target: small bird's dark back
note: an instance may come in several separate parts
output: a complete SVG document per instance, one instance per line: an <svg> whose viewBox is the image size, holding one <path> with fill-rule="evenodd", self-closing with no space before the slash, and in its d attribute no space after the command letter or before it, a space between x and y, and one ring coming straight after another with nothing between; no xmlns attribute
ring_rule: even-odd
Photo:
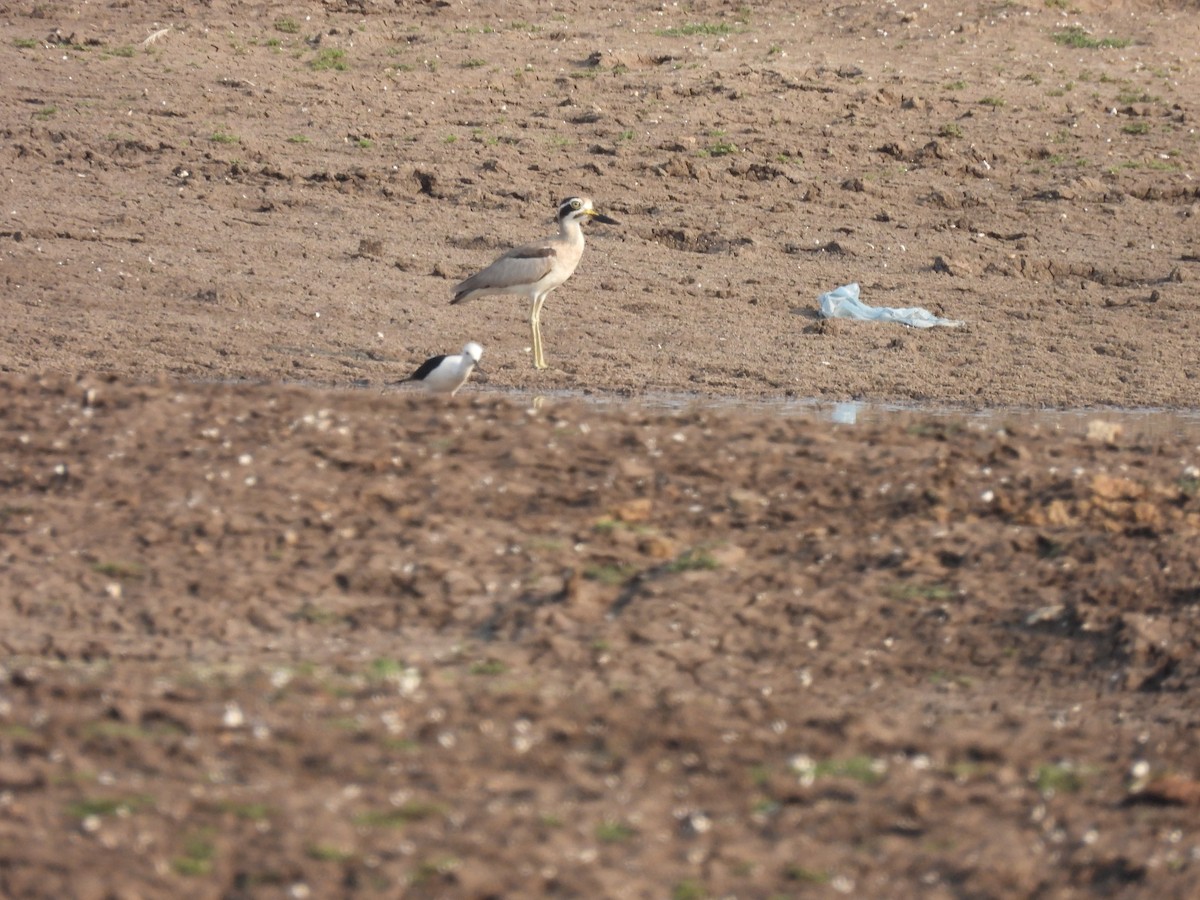
<svg viewBox="0 0 1200 900"><path fill-rule="evenodd" d="M411 381L422 381L440 365L447 357L446 355L440 355L428 359L414 372L410 375L402 379L396 383L401 383Z"/></svg>

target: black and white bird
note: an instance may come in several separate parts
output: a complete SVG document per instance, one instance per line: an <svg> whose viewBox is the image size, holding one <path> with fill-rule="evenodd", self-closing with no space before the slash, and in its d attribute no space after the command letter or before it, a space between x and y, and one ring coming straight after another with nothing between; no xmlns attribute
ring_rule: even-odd
<svg viewBox="0 0 1200 900"><path fill-rule="evenodd" d="M452 305L481 296L499 294L527 296L531 302L530 320L534 367L540 370L547 367L543 353L540 326L540 314L547 295L570 277L579 264L585 245L582 223L589 219L616 225L617 221L597 211L588 197L572 197L560 203L557 213L559 233L555 236L508 251L483 270L455 286Z"/></svg>
<svg viewBox="0 0 1200 900"><path fill-rule="evenodd" d="M435 356L427 359L414 373L394 383L418 382L430 393L454 395L466 382L482 356L483 349L477 342L467 342L459 354Z"/></svg>

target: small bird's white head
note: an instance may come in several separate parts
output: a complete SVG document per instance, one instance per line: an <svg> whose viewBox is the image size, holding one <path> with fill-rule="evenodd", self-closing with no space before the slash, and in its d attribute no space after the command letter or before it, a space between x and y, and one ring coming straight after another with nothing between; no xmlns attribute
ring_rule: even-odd
<svg viewBox="0 0 1200 900"><path fill-rule="evenodd" d="M482 346L475 342L468 342L464 346L462 351L463 355L470 358L476 363L480 361L483 351Z"/></svg>

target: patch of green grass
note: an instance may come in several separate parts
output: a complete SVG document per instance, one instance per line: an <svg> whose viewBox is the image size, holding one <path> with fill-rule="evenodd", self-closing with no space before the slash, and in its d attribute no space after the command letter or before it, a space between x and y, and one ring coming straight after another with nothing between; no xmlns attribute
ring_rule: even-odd
<svg viewBox="0 0 1200 900"><path fill-rule="evenodd" d="M624 584L638 572L635 566L610 563L590 565L584 568L583 577L610 586L619 586Z"/></svg>
<svg viewBox="0 0 1200 900"><path fill-rule="evenodd" d="M964 135L962 128L956 123L951 122L942 126L938 133L940 137L951 138L962 138Z"/></svg>
<svg viewBox="0 0 1200 900"><path fill-rule="evenodd" d="M624 524L618 520L606 516L596 521L593 525L593 531L606 535L611 534L624 526Z"/></svg>
<svg viewBox="0 0 1200 900"><path fill-rule="evenodd" d="M176 858L172 862L172 867L177 874L187 876L202 876L210 873L212 865L211 860L186 856Z"/></svg>
<svg viewBox="0 0 1200 900"><path fill-rule="evenodd" d="M683 25L655 30L656 36L671 37L684 37L700 35L707 36L723 36L733 33L736 29L725 23L687 23Z"/></svg>
<svg viewBox="0 0 1200 900"><path fill-rule="evenodd" d="M135 55L136 50L133 46L123 45L106 51L107 56L122 58L131 58Z"/></svg>
<svg viewBox="0 0 1200 900"><path fill-rule="evenodd" d="M372 810L354 817L354 823L370 827L387 828L399 828L411 823L428 819L442 813L442 808L435 804L416 801L411 801L399 807L380 810Z"/></svg>
<svg viewBox="0 0 1200 900"><path fill-rule="evenodd" d="M1148 161L1134 160L1126 160L1107 169L1108 173L1114 175L1126 170L1134 171L1143 169L1161 172L1174 172L1182 170L1179 164L1167 160L1153 159Z"/></svg>
<svg viewBox="0 0 1200 900"><path fill-rule="evenodd" d="M1068 762L1044 764L1037 767L1030 779L1042 794L1062 793L1076 793L1083 787L1083 773L1072 764Z"/></svg>
<svg viewBox="0 0 1200 900"><path fill-rule="evenodd" d="M315 844L308 846L305 850L305 855L314 860L326 862L345 862L354 858L354 853L328 844Z"/></svg>
<svg viewBox="0 0 1200 900"><path fill-rule="evenodd" d="M874 784L883 780L886 770L878 761L862 755L840 760L829 760L818 763L816 773L817 777L844 777L866 784Z"/></svg>
<svg viewBox="0 0 1200 900"><path fill-rule="evenodd" d="M1045 6L1048 8L1066 10L1069 6L1069 0L1045 0Z"/></svg>
<svg viewBox="0 0 1200 900"><path fill-rule="evenodd" d="M487 64L486 60L477 58L472 58L466 60L461 64L462 68L479 68L484 66Z"/></svg>
<svg viewBox="0 0 1200 900"><path fill-rule="evenodd" d="M299 144L307 144L311 142L307 136L301 135L292 135L286 139L288 143Z"/></svg>
<svg viewBox="0 0 1200 900"><path fill-rule="evenodd" d="M366 723L361 719L357 717L347 716L341 716L323 720L323 726L336 730L354 734L364 733L367 727Z"/></svg>
<svg viewBox="0 0 1200 900"><path fill-rule="evenodd" d="M970 676L962 675L956 675L941 669L937 669L930 673L929 680L932 684L952 684L964 687L970 687L974 683Z"/></svg>
<svg viewBox="0 0 1200 900"><path fill-rule="evenodd" d="M326 48L319 51L317 55L309 64L312 69L316 71L332 70L337 71L345 71L349 69L349 64L344 50L336 48Z"/></svg>
<svg viewBox="0 0 1200 900"><path fill-rule="evenodd" d="M987 97L981 98L979 102L980 104L994 108L1002 108L1007 104L1003 98L988 96Z"/></svg>
<svg viewBox="0 0 1200 900"><path fill-rule="evenodd" d="M1149 123L1139 121L1129 123L1123 126L1121 132L1132 135L1143 135L1147 134L1151 131L1151 127Z"/></svg>
<svg viewBox="0 0 1200 900"><path fill-rule="evenodd" d="M903 581L894 583L887 588L885 592L890 599L897 600L908 600L917 599L939 601L949 600L955 596L955 591L946 585L938 584L925 585L913 582Z"/></svg>
<svg viewBox="0 0 1200 900"><path fill-rule="evenodd" d="M417 751L421 748L418 742L410 738L384 737L381 741L381 746L390 751L398 753L412 753Z"/></svg>
<svg viewBox="0 0 1200 900"><path fill-rule="evenodd" d="M798 864L788 864L783 871L784 880L808 884L826 884L831 881L831 877L828 873L804 867Z"/></svg>
<svg viewBox="0 0 1200 900"><path fill-rule="evenodd" d="M456 857L448 855L420 862L409 877L409 883L415 886L423 884L437 877L447 875L461 865L461 861Z"/></svg>
<svg viewBox="0 0 1200 900"><path fill-rule="evenodd" d="M182 727L167 721L158 721L149 726L110 720L105 720L88 724L84 729L84 736L138 741L182 735L186 733Z"/></svg>
<svg viewBox="0 0 1200 900"><path fill-rule="evenodd" d="M699 151L699 155L707 157L721 157L738 153L739 149L734 143L726 141L719 141Z"/></svg>
<svg viewBox="0 0 1200 900"><path fill-rule="evenodd" d="M666 572L677 572L703 570L713 570L719 568L719 562L706 550L693 548L686 551L666 566Z"/></svg>
<svg viewBox="0 0 1200 900"><path fill-rule="evenodd" d="M316 605L310 602L306 602L289 617L296 621L300 621L315 625L330 625L342 623L345 619L343 615Z"/></svg>
<svg viewBox="0 0 1200 900"><path fill-rule="evenodd" d="M609 535L619 531L627 531L641 535L657 534L657 529L650 525L643 523L629 523L605 515L592 524L593 529L597 534Z"/></svg>
<svg viewBox="0 0 1200 900"><path fill-rule="evenodd" d="M597 840L603 843L623 843L635 837L638 832L630 826L620 821L605 821L596 826L595 833Z"/></svg>
<svg viewBox="0 0 1200 900"><path fill-rule="evenodd" d="M227 132L219 130L210 135L210 140L215 143L224 144L232 144L240 142L240 138Z"/></svg>
<svg viewBox="0 0 1200 900"><path fill-rule="evenodd" d="M264 821L270 818L272 808L262 803L241 803L230 801L223 801L216 806L219 811L232 814L239 819L247 821Z"/></svg>
<svg viewBox="0 0 1200 900"><path fill-rule="evenodd" d="M953 91L966 89L967 85L967 81L960 79L943 84L943 89Z"/></svg>
<svg viewBox="0 0 1200 900"><path fill-rule="evenodd" d="M1077 49L1117 49L1127 47L1132 41L1121 38L1095 38L1085 29L1080 26L1071 26L1063 30L1052 34L1052 40L1057 44Z"/></svg>
<svg viewBox="0 0 1200 900"><path fill-rule="evenodd" d="M457 135L451 134L443 138L445 144L451 144L455 143L458 139Z"/></svg>
<svg viewBox="0 0 1200 900"><path fill-rule="evenodd" d="M750 772L750 778L752 783L757 787L764 787L769 783L771 775L769 767L763 764L758 764L751 767Z"/></svg>
<svg viewBox="0 0 1200 900"><path fill-rule="evenodd" d="M368 666L368 677L375 681L385 681L400 677L408 667L401 661L389 658L375 658Z"/></svg>
<svg viewBox="0 0 1200 900"><path fill-rule="evenodd" d="M542 26L525 21L520 20L516 20L509 23L508 28L515 31L524 31L530 33L536 33L542 31Z"/></svg>
<svg viewBox="0 0 1200 900"><path fill-rule="evenodd" d="M1186 495L1190 496L1194 496L1200 493L1200 476L1184 476L1179 479L1177 483L1179 490Z"/></svg>
<svg viewBox="0 0 1200 900"><path fill-rule="evenodd" d="M207 875L211 873L215 851L215 846L212 840L212 833L210 829L203 829L188 837L184 845L183 854L172 861L172 867L179 874L187 876L198 876Z"/></svg>
<svg viewBox="0 0 1200 900"><path fill-rule="evenodd" d="M886 777L886 765L880 761L866 755L859 755L840 759L816 760L808 758L802 758L793 762L793 767L801 778L806 781L815 781L830 777L848 778L866 785L872 785L880 782Z"/></svg>
<svg viewBox="0 0 1200 900"><path fill-rule="evenodd" d="M782 809L781 805L777 800L767 797L761 797L753 803L751 808L753 813L758 816L766 817L775 816Z"/></svg>
<svg viewBox="0 0 1200 900"><path fill-rule="evenodd" d="M286 34L298 34L300 31L300 25L296 20L289 17L281 17L274 21L273 26L276 31Z"/></svg>
<svg viewBox="0 0 1200 900"><path fill-rule="evenodd" d="M1155 159L1145 162L1145 168L1152 171L1172 172L1181 171L1182 167L1177 163Z"/></svg>
<svg viewBox="0 0 1200 900"><path fill-rule="evenodd" d="M355 145L360 149L370 149L374 146L374 142L367 138L359 138L355 141Z"/></svg>
<svg viewBox="0 0 1200 900"><path fill-rule="evenodd" d="M18 38L14 40L14 46L20 49L32 49L38 47L40 43L38 40L31 38Z"/></svg>
<svg viewBox="0 0 1200 900"><path fill-rule="evenodd" d="M1146 104L1158 102L1161 98L1150 94L1144 91L1125 89L1117 93L1116 102L1123 104Z"/></svg>
<svg viewBox="0 0 1200 900"><path fill-rule="evenodd" d="M979 762L968 760L961 760L955 762L949 766L948 771L955 780L960 782L964 782L986 774L991 771L990 768Z"/></svg>
<svg viewBox="0 0 1200 900"><path fill-rule="evenodd" d="M126 580L137 580L145 577L145 570L140 564L133 562L114 560L93 563L92 567L95 572L104 576Z"/></svg>
<svg viewBox="0 0 1200 900"><path fill-rule="evenodd" d="M472 663L469 669L470 675L491 676L503 674L508 670L508 666L503 662L496 660L485 660Z"/></svg>
<svg viewBox="0 0 1200 900"><path fill-rule="evenodd" d="M702 900L709 895L705 888L697 881L691 879L687 879L674 885L671 892L671 900Z"/></svg>
<svg viewBox="0 0 1200 900"><path fill-rule="evenodd" d="M50 105L41 108L34 113L34 118L43 121L48 120L56 115L58 111L57 106Z"/></svg>
<svg viewBox="0 0 1200 900"><path fill-rule="evenodd" d="M104 797L88 798L74 802L68 808L68 814L74 818L81 819L91 816L104 816L117 814L123 811L131 813L154 806L154 801L152 797L140 794L121 797Z"/></svg>

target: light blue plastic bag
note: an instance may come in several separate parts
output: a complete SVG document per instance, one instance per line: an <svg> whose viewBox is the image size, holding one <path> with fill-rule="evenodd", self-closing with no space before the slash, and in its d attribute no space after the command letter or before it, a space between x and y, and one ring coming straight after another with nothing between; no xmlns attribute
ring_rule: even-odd
<svg viewBox="0 0 1200 900"><path fill-rule="evenodd" d="M906 308L874 307L866 305L859 300L859 284L851 283L822 294L818 301L821 314L824 318L844 318L888 322L895 322L918 328L928 328L936 326L960 326L964 322L937 317L924 308Z"/></svg>

